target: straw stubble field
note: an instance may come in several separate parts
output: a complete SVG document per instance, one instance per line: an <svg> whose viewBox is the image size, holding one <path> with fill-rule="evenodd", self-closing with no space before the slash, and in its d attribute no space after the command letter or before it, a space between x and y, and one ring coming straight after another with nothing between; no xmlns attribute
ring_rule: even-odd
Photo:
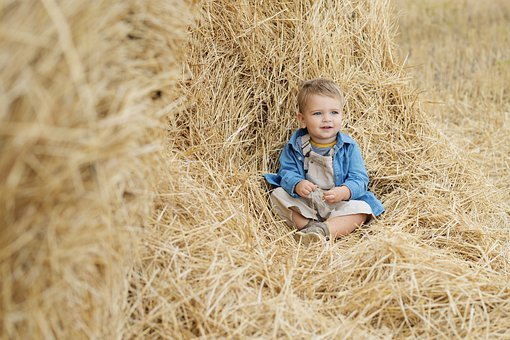
<svg viewBox="0 0 510 340"><path fill-rule="evenodd" d="M117 6L78 7L46 0L36 9L14 3L2 6L2 19L13 18L14 29L3 31L2 50L34 51L25 60L9 57L1 79L9 79L3 99L2 126L2 215L1 256L2 284L1 334L5 337L88 337L163 338L221 337L306 338L319 334L325 337L509 337L510 312L508 206L504 183L495 173L483 174L483 157L463 150L454 128L443 130L442 120L433 118L404 65L396 44L396 17L388 1L256 2L205 1L189 7L180 2L127 2ZM271 213L262 173L275 170L279 151L295 126L295 93L302 80L318 76L334 78L347 93L346 131L360 143L371 179L370 186L388 210L379 221L325 247L302 248L290 236L291 231ZM483 144L506 177L505 155ZM30 26L19 18L31 14L46 21ZM46 27L45 40L36 40L35 27ZM29 90L46 83L35 95ZM434 111L434 117L448 114Z"/></svg>
<svg viewBox="0 0 510 340"><path fill-rule="evenodd" d="M495 186L503 190L510 200L510 166L509 162L510 146L510 97L508 91L510 80L510 36L508 32L508 24L510 13L510 2L502 0L498 0L485 3L472 0L457 1L439 0L425 1L397 1L400 32L397 41L401 47L402 55L407 58L414 85L425 91L421 96L425 111L431 116L433 125L439 128L461 152L469 154L472 159L493 182Z"/></svg>

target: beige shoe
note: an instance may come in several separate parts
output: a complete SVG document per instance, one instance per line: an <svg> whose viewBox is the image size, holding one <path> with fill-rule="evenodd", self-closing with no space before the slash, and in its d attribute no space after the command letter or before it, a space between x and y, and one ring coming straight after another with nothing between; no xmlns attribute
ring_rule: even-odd
<svg viewBox="0 0 510 340"><path fill-rule="evenodd" d="M320 242L329 241L329 231L327 225L323 222L313 221L309 221L307 225L303 229L299 230L294 233L294 239L304 245L308 245L314 243Z"/></svg>

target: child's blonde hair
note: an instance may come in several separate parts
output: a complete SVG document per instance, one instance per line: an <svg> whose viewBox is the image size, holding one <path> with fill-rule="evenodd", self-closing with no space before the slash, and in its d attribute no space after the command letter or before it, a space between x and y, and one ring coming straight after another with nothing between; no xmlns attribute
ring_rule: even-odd
<svg viewBox="0 0 510 340"><path fill-rule="evenodd" d="M341 102L342 106L344 105L344 96L338 85L333 81L328 79L322 78L316 78L307 81L303 83L298 93L297 99L299 112L304 113L306 103L310 95L317 94L334 98L338 98Z"/></svg>

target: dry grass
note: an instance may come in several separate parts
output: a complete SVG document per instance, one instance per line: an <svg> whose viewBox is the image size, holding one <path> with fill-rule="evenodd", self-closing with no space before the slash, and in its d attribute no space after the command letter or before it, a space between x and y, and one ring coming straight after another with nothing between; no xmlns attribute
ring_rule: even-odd
<svg viewBox="0 0 510 340"><path fill-rule="evenodd" d="M191 35L187 65L190 76L183 85L189 99L189 107L171 118L167 159L170 176L163 179L157 211L142 251L143 262L132 273L130 335L148 337L309 337L313 335L368 337L486 337L510 335L504 325L510 316L507 211L500 192L493 189L470 165L462 153L431 126L398 59L394 43L395 28L388 3L363 1L306 3L231 3L218 1L203 3ZM320 75L335 78L348 94L347 130L360 142L372 180L372 188L385 203L388 213L369 229L362 229L326 248L300 249L289 236L290 230L268 210L267 191L260 174L275 169L278 152L294 127L295 95L300 81Z"/></svg>
<svg viewBox="0 0 510 340"><path fill-rule="evenodd" d="M426 111L432 115L433 124L443 131L463 153L469 153L483 173L487 174L498 188L502 189L510 200L510 165L507 158L510 153L510 97L508 91L510 80L510 37L508 33L508 27L510 12L510 2L503 0L497 0L486 3L472 0L457 1L435 0L425 1L398 1L400 33L398 38L403 54L408 56L408 65L412 65L413 84L427 92L422 95Z"/></svg>
<svg viewBox="0 0 510 340"><path fill-rule="evenodd" d="M182 40L187 24L173 13L179 1L150 6L141 1L127 1L113 5L107 1L86 2L45 0L40 2L7 1L1 3L0 52L0 154L0 278L0 338L90 338L119 337L125 325L123 312L128 286L126 275L133 262L131 233L143 225L151 213L153 186L157 177L155 152L162 137L166 107L155 93L160 90L172 95L182 59Z"/></svg>
<svg viewBox="0 0 510 340"><path fill-rule="evenodd" d="M8 94L17 89L25 91L18 102L8 95L2 97L1 174L7 174L1 188L2 225L0 262L2 273L1 336L163 338L308 338L312 336L369 338L438 337L510 337L506 325L510 317L508 206L505 195L471 167L474 158L464 153L433 126L398 56L395 41L396 24L388 1L349 1L295 2L205 1L195 5L195 23L189 27L187 49L178 44L184 33L185 6L179 2L145 5L134 1L113 7L60 7L71 26L75 49L69 53L67 36L57 34L62 25L48 19L47 9L32 10L46 23L34 23L29 40L34 44L35 27L47 27L48 45L24 47L35 54L26 60L6 59L18 67L2 68ZM388 211L369 228L363 228L327 247L300 248L289 235L291 231L271 213L262 173L275 170L279 151L295 126L295 94L301 80L322 75L336 80L347 93L346 131L359 141L372 180L371 186ZM2 8L10 13L14 25L31 11L17 3ZM46 84L35 98L24 81L41 81L36 70L46 71ZM174 82L179 76L183 95L178 101ZM80 29L78 18L90 18L86 29ZM153 151L163 137L165 149L159 154ZM2 45L2 50L23 50L21 46ZM73 62L76 53L82 61L81 71ZM32 209L33 214L20 214L18 208ZM183 50L187 55L182 67L180 61ZM149 193L155 187L155 201Z"/></svg>

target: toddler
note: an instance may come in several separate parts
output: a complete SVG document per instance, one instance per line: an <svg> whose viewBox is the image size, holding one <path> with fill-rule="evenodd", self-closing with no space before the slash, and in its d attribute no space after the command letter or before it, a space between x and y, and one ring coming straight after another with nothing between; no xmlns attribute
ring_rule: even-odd
<svg viewBox="0 0 510 340"><path fill-rule="evenodd" d="M298 94L298 109L297 118L302 128L295 131L281 153L279 160L280 165L277 174L264 174L267 182L275 188L271 194L271 202L275 210L286 222L289 226L296 228L295 239L305 244L322 239L336 238L349 233L359 226L367 222L374 216L378 216L384 212L384 208L380 201L367 189L368 178L359 147L352 138L341 132L344 97L338 86L331 80L319 78L304 82Z"/></svg>

